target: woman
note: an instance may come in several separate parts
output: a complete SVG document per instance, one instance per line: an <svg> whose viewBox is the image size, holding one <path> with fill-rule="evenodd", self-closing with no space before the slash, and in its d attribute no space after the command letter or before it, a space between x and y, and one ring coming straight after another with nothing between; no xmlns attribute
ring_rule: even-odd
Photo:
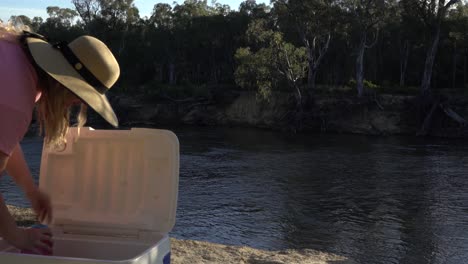
<svg viewBox="0 0 468 264"><path fill-rule="evenodd" d="M51 147L63 147L65 143L65 136L69 127L71 106L80 104L80 112L78 116L78 126L83 126L86 120L86 106L91 107L113 126L118 127L118 121L105 95L106 91L111 88L118 78L120 73L119 65L106 45L97 39L89 36L82 36L69 43L50 44L43 36L0 24L0 173L6 171L23 190L41 222L50 222L52 218L52 210L49 197L34 184L19 143L28 129L35 108L41 132L47 145ZM18 227L9 212L0 194L0 236L11 244L20 249L40 253L51 253L51 234L49 229L31 229Z"/></svg>

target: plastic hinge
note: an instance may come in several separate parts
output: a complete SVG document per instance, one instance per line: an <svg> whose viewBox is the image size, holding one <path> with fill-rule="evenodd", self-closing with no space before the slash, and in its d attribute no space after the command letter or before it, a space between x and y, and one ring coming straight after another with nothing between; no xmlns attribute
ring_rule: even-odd
<svg viewBox="0 0 468 264"><path fill-rule="evenodd" d="M138 231L133 229L113 228L107 228L100 226L73 225L60 225L59 228L63 234L72 235L88 236L101 237L109 237L122 238L137 239L139 235Z"/></svg>
<svg viewBox="0 0 468 264"><path fill-rule="evenodd" d="M69 235L73 235L99 237L117 238L122 239L127 239L136 240L144 242L153 242L158 239L161 235L159 233L146 230L141 230L121 228L106 228L101 226L97 227L96 226L76 225L59 225L54 229L60 230L61 233Z"/></svg>

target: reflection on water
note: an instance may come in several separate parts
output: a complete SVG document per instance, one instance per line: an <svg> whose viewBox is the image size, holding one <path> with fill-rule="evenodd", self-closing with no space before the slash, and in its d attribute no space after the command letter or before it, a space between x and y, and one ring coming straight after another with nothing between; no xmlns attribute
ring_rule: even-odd
<svg viewBox="0 0 468 264"><path fill-rule="evenodd" d="M171 236L186 239L195 239L227 244L244 245L265 249L310 248L334 253L354 259L360 263L464 263L468 257L468 185L466 174L468 163L468 148L463 141L404 138L399 137L381 138L361 136L326 135L293 135L245 129L180 128L173 131L178 135L181 145L181 168L177 220ZM23 144L28 159L32 164L33 174L38 175L41 143L38 139L27 139ZM18 205L27 206L16 189L12 188L6 176L1 182L0 187L10 203Z"/></svg>

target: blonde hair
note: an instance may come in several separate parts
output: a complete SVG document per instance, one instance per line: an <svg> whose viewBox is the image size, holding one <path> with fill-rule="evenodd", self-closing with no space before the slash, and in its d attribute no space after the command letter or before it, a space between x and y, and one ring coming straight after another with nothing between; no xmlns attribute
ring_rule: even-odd
<svg viewBox="0 0 468 264"><path fill-rule="evenodd" d="M17 17L15 20L10 20L5 23L0 18L0 39L2 39L13 42L19 42L19 38L18 38L22 33L24 30L29 31L31 30L29 26L23 24L21 19Z"/></svg>
<svg viewBox="0 0 468 264"><path fill-rule="evenodd" d="M43 88L41 97L36 108L37 119L39 123L39 133L44 136L45 143L49 146L55 148L64 148L66 143L65 137L70 126L71 120L71 107L67 103L76 96L61 84L41 70L41 86ZM87 105L81 102L79 112L76 117L76 127L83 127L87 119Z"/></svg>
<svg viewBox="0 0 468 264"><path fill-rule="evenodd" d="M36 114L39 125L39 134L44 136L44 139L47 146L55 148L64 148L66 144L65 136L70 126L71 107L67 105L69 101L73 99L75 95L70 91L50 76L38 66L35 63L26 47L23 47L30 58L32 64L35 68L38 76L38 87L42 93L36 107ZM19 18L14 21L8 21L8 23L3 23L0 19L0 39L19 43L20 37L24 30L30 31L29 27L23 24ZM79 112L76 117L76 126L83 127L86 122L87 108L87 104L81 103Z"/></svg>

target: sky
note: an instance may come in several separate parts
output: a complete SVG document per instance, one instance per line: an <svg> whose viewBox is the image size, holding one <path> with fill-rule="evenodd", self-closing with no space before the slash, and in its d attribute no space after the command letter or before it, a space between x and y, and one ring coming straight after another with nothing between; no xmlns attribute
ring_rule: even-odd
<svg viewBox="0 0 468 264"><path fill-rule="evenodd" d="M0 0L0 20L6 21L13 15L25 15L31 18L38 16L45 18L47 18L46 7L51 6L58 6L62 8L74 8L70 0ZM150 15L156 3L167 3L173 5L174 1L181 5L184 1L182 0L135 0L134 2L140 13L141 18L142 17ZM230 5L231 9L237 10L240 4L244 0L217 0L218 3ZM256 3L262 3L269 4L269 0L257 0Z"/></svg>

